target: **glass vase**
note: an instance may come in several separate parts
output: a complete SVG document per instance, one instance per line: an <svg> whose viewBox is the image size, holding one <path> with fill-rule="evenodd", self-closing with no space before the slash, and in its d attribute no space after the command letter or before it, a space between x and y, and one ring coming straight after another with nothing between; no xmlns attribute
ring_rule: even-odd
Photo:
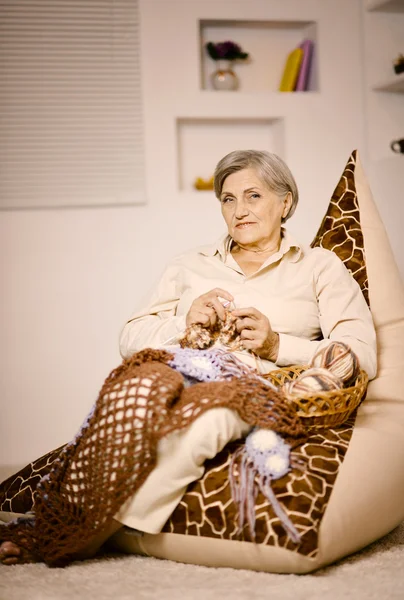
<svg viewBox="0 0 404 600"><path fill-rule="evenodd" d="M217 63L217 69L212 73L211 77L212 85L215 90L237 90L239 82L237 76L232 68L232 61L219 60Z"/></svg>

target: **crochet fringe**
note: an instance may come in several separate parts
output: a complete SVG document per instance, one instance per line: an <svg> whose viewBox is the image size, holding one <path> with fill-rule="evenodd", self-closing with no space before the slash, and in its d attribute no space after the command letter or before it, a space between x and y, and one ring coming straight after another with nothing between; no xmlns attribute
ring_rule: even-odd
<svg viewBox="0 0 404 600"><path fill-rule="evenodd" d="M285 530L293 542L297 544L301 542L301 536L286 513L281 506L272 489L271 484L272 477L267 474L260 474L253 459L249 456L243 444L234 454L232 458L229 470L229 478L232 497L238 509L238 532L241 533L244 527L245 521L247 521L249 532L252 540L255 541L256 535L255 530L256 520L255 516L256 502L259 490L266 497Z"/></svg>
<svg viewBox="0 0 404 600"><path fill-rule="evenodd" d="M105 381L95 404L75 438L64 449L53 465L51 472L41 480L35 494L34 521L19 520L0 527L0 543L10 540L51 566L66 566L101 533L123 505L141 486L156 464L157 444L162 437L186 427L207 410L218 407L226 407L236 411L242 419L253 426L270 429L294 438L305 435L304 426L294 410L285 400L281 393L273 390L257 377L249 374L227 381L201 383L185 388L183 376L167 365L174 356L165 350L147 350L137 353L114 370Z"/></svg>

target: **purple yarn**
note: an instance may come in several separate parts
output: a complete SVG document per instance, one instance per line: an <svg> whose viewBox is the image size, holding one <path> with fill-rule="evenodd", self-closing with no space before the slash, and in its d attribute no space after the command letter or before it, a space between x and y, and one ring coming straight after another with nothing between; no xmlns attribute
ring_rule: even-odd
<svg viewBox="0 0 404 600"><path fill-rule="evenodd" d="M173 350L174 358L168 362L170 366L192 382L209 382L221 379L222 371L212 352L205 350L197 350L186 348L181 348Z"/></svg>
<svg viewBox="0 0 404 600"><path fill-rule="evenodd" d="M256 371L239 360L230 352L220 349L211 349L205 350L185 348L170 348L170 353L174 354L174 358L168 362L169 366L178 371L184 376L189 383L202 382L221 381L246 376L255 377L261 380Z"/></svg>

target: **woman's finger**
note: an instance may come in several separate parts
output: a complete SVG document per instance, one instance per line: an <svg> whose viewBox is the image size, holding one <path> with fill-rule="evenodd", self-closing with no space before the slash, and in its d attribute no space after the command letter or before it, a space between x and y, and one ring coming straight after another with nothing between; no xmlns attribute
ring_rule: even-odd
<svg viewBox="0 0 404 600"><path fill-rule="evenodd" d="M208 326L210 322L210 320L209 316L203 313L194 311L188 314L187 322L187 326L191 326L195 324L200 324L204 326Z"/></svg>
<svg viewBox="0 0 404 600"><path fill-rule="evenodd" d="M214 307L213 308L212 306L207 308L207 313L209 317L210 325L210 326L214 326L217 320L217 313Z"/></svg>
<svg viewBox="0 0 404 600"><path fill-rule="evenodd" d="M235 299L234 298L230 293L225 290L221 288L214 288L214 289L207 293L206 295L211 295L214 297L218 298L222 298L231 302Z"/></svg>
<svg viewBox="0 0 404 600"><path fill-rule="evenodd" d="M213 318L213 323L216 322L216 314L223 320L225 316L225 311L223 307L219 301L215 298L211 298L209 299L199 300L195 304L195 308L200 312L205 314L209 314L210 318Z"/></svg>
<svg viewBox="0 0 404 600"><path fill-rule="evenodd" d="M252 319L248 317L244 317L246 318L238 319L236 324L237 330L241 332L245 329L258 329L262 326L259 321Z"/></svg>
<svg viewBox="0 0 404 600"><path fill-rule="evenodd" d="M252 340L247 339L243 340L242 341L242 348L247 349L245 350L256 351L259 347L259 345L256 340Z"/></svg>
<svg viewBox="0 0 404 600"><path fill-rule="evenodd" d="M265 339L265 335L260 331L253 329L244 329L240 334L240 339L259 341L257 342L262 343Z"/></svg>
<svg viewBox="0 0 404 600"><path fill-rule="evenodd" d="M217 297L213 299L212 299L210 303L210 305L214 310L218 316L221 320L224 320L226 315L225 309L223 305L219 300Z"/></svg>
<svg viewBox="0 0 404 600"><path fill-rule="evenodd" d="M220 288L216 288L199 297L197 300L202 302L203 304L214 303L218 303L223 307L223 303L228 304L234 300L233 296L226 291Z"/></svg>
<svg viewBox="0 0 404 600"><path fill-rule="evenodd" d="M218 316L221 320L225 320L226 313L221 298L225 303L234 301L233 295L221 288L214 288L214 289L196 298L193 302L186 318L186 324L188 326L194 323L199 323L207 327L210 326L214 326Z"/></svg>
<svg viewBox="0 0 404 600"><path fill-rule="evenodd" d="M232 315L238 318L251 318L257 320L265 316L259 311L259 310L253 307L249 307L245 308L235 309L232 311Z"/></svg>
<svg viewBox="0 0 404 600"><path fill-rule="evenodd" d="M225 301L228 297L230 303L233 299L232 296L223 290L218 288L200 297L201 302L206 306L214 308L214 309L221 320L224 320L226 315L224 306L222 302L219 298L218 294L222 294L222 292L225 292L227 298L224 298Z"/></svg>
<svg viewBox="0 0 404 600"><path fill-rule="evenodd" d="M212 307L203 306L200 308L195 307L193 310L190 311L187 321L187 324L190 325L197 323L207 327L215 324L217 317L215 310Z"/></svg>

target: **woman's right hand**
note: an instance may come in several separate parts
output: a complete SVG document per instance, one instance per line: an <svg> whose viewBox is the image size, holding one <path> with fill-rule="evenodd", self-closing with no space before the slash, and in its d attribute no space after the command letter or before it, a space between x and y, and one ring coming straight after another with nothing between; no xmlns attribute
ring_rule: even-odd
<svg viewBox="0 0 404 600"><path fill-rule="evenodd" d="M193 302L186 316L186 323L187 327L194 324L200 324L205 327L214 326L218 319L225 320L225 309L222 302L218 298L232 302L234 298L230 293L220 288L216 288L196 298Z"/></svg>

